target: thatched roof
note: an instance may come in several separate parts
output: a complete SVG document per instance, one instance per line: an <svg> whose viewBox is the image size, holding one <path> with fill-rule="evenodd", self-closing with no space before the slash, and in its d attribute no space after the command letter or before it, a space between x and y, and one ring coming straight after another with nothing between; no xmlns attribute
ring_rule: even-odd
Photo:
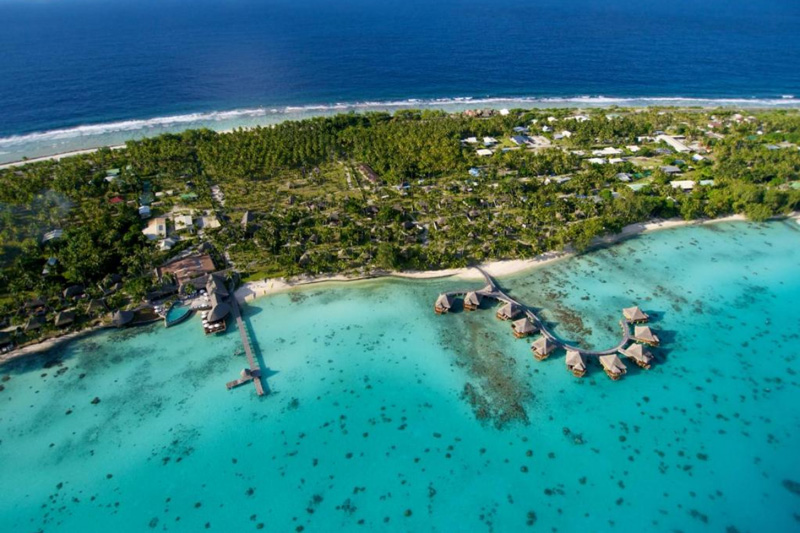
<svg viewBox="0 0 800 533"><path fill-rule="evenodd" d="M547 337L542 336L532 343L532 347L539 353L547 354L556 349L557 345Z"/></svg>
<svg viewBox="0 0 800 533"><path fill-rule="evenodd" d="M437 298L435 306L445 309L451 309L453 302L453 298L449 294L443 293Z"/></svg>
<svg viewBox="0 0 800 533"><path fill-rule="evenodd" d="M510 318L512 318L518 314L521 310L520 306L514 303L508 303L502 307L497 313L501 315Z"/></svg>
<svg viewBox="0 0 800 533"><path fill-rule="evenodd" d="M215 273L209 275L206 285L206 289L209 294L213 292L223 297L227 297L229 294L229 292L224 279L221 275Z"/></svg>
<svg viewBox="0 0 800 533"><path fill-rule="evenodd" d="M471 305L479 306L482 300L482 296L475 292L468 292L464 299L464 303Z"/></svg>
<svg viewBox="0 0 800 533"><path fill-rule="evenodd" d="M649 317L637 306L632 307L623 309L623 314L626 319L634 321L645 320Z"/></svg>
<svg viewBox="0 0 800 533"><path fill-rule="evenodd" d="M87 309L89 313L95 313L99 312L102 313L108 310L105 301L102 299L92 299L89 303Z"/></svg>
<svg viewBox="0 0 800 533"><path fill-rule="evenodd" d="M241 224L243 228L247 229L248 225L254 221L254 216L248 209L243 215L242 219Z"/></svg>
<svg viewBox="0 0 800 533"><path fill-rule="evenodd" d="M658 343L659 341L658 337L653 333L649 326L635 326L634 331L634 337L647 342Z"/></svg>
<svg viewBox="0 0 800 533"><path fill-rule="evenodd" d="M63 292L63 298L72 298L80 295L84 293L84 287L81 285L74 285L66 288Z"/></svg>
<svg viewBox="0 0 800 533"><path fill-rule="evenodd" d="M59 313L55 316L54 323L55 327L63 327L69 325L73 323L75 319L75 311L64 311Z"/></svg>
<svg viewBox="0 0 800 533"><path fill-rule="evenodd" d="M32 316L27 322L24 329L27 331L35 330L41 328L45 323L44 317L40 316Z"/></svg>
<svg viewBox="0 0 800 533"><path fill-rule="evenodd" d="M208 322L217 322L224 319L231 311L231 307L226 303L222 302L212 308L207 317Z"/></svg>
<svg viewBox="0 0 800 533"><path fill-rule="evenodd" d="M521 319L517 320L512 323L512 327L517 333L526 334L533 333L537 329L528 317L526 317Z"/></svg>
<svg viewBox="0 0 800 533"><path fill-rule="evenodd" d="M117 327L121 327L126 325L130 323L134 318L134 313L131 311L122 310L118 310L113 314L112 319L112 324Z"/></svg>
<svg viewBox="0 0 800 533"><path fill-rule="evenodd" d="M624 374L627 370L624 364L616 354L607 355L599 356L599 360L603 367L608 371L613 374Z"/></svg>
<svg viewBox="0 0 800 533"><path fill-rule="evenodd" d="M582 354L575 350L567 350L566 355L566 365L572 369L579 370L586 370L585 362Z"/></svg>
<svg viewBox="0 0 800 533"><path fill-rule="evenodd" d="M652 359L652 354L645 349L643 345L634 343L627 348L620 351L622 354L627 356L637 361L644 363L649 363Z"/></svg>

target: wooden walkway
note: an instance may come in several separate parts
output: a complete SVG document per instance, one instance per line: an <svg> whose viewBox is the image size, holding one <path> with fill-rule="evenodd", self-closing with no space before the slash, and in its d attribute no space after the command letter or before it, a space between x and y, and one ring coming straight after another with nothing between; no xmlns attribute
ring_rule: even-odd
<svg viewBox="0 0 800 533"><path fill-rule="evenodd" d="M239 306L234 294L230 299L232 314L237 323L238 329L241 336L243 346L249 365L249 374L244 373L240 379L229 382L226 386L230 389L251 381L254 383L257 395L262 397L264 393L263 385L261 381L261 370L254 356L249 337L243 320L241 316Z"/></svg>
<svg viewBox="0 0 800 533"><path fill-rule="evenodd" d="M622 330L622 337L620 343L612 348L596 351L586 350L566 343L557 338L553 333L549 331L545 324L534 312L524 305L509 296L502 290L488 273L481 268L476 266L475 268L482 274L486 282L486 286L482 289L478 290L464 290L450 291L445 294L452 296L461 296L469 292L475 292L481 296L516 305L523 309L526 315L539 330L541 334L550 340L557 346L564 349L577 351L585 356L596 357L604 355L615 354L620 350L631 340L629 324L624 318L620 321L620 326Z"/></svg>

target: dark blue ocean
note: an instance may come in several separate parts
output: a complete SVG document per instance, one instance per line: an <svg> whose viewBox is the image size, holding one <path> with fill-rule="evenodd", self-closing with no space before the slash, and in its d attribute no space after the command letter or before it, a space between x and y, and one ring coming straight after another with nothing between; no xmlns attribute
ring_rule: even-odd
<svg viewBox="0 0 800 533"><path fill-rule="evenodd" d="M0 151L13 149L8 137L93 125L148 119L116 128L134 137L141 129L178 124L189 125L213 112L246 110L254 114L298 108L325 110L336 104L371 104L462 99L578 99L603 96L610 101L654 97L779 101L800 93L800 2L796 0L602 0L340 0L0 0ZM24 140L53 141L53 135ZM76 130L72 134L85 135L92 130Z"/></svg>

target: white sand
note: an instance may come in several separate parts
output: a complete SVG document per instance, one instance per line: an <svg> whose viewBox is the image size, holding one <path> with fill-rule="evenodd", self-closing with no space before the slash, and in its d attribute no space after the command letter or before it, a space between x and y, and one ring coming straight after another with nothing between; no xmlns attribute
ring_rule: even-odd
<svg viewBox="0 0 800 533"><path fill-rule="evenodd" d="M295 288L311 284L331 282L348 282L385 277L392 277L412 279L427 279L451 277L468 280L482 280L481 274L473 268L455 268L443 270L421 271L376 272L372 275L350 276L343 275L325 276L306 276L289 279L279 278L247 282L234 293L240 302L251 301L257 298L286 291ZM644 233L686 226L746 220L743 215L734 215L717 219L688 221L680 219L656 220L646 223L640 223L627 226L619 233L615 235L596 239L595 246L608 245ZM479 265L492 276L501 277L516 274L573 256L572 252L551 251L528 259L502 260ZM800 215L794 213L790 216L800 222Z"/></svg>
<svg viewBox="0 0 800 533"><path fill-rule="evenodd" d="M0 169L12 168L26 165L28 164L51 160L57 161L69 157L97 152L100 148L77 150L53 155L34 158L2 164L0 164ZM115 145L113 146L107 147L112 150L118 150L126 147L124 145Z"/></svg>

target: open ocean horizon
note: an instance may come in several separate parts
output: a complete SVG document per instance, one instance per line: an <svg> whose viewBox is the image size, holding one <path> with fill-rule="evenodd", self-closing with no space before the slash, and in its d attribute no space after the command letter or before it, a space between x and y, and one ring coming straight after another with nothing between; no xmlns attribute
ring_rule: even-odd
<svg viewBox="0 0 800 533"><path fill-rule="evenodd" d="M789 0L676 2L608 0L604 2L504 0L490 4L476 0L405 1L241 0L98 1L28 2L20 0L0 0L0 19L5 21L0 43L0 163L115 144L131 139L201 127L224 130L342 112L428 107L456 111L472 107L574 107L680 105L784 108L800 106L800 4Z"/></svg>

